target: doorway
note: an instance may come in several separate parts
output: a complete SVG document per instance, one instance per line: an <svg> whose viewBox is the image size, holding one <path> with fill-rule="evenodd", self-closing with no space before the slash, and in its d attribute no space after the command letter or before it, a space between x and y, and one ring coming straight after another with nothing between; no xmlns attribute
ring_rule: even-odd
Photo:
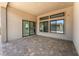
<svg viewBox="0 0 79 59"><path fill-rule="evenodd" d="M34 21L22 20L22 36L24 37L32 35L36 34L35 33L35 22Z"/></svg>

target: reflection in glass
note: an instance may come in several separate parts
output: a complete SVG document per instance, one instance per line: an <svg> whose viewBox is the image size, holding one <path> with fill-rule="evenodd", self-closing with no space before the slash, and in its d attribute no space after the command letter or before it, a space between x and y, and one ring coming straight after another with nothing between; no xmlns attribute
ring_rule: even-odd
<svg viewBox="0 0 79 59"><path fill-rule="evenodd" d="M25 20L23 20L22 23L22 33L23 37L30 35L29 34L29 21Z"/></svg>
<svg viewBox="0 0 79 59"><path fill-rule="evenodd" d="M22 36L24 37L35 34L35 22L32 21L22 20Z"/></svg>
<svg viewBox="0 0 79 59"><path fill-rule="evenodd" d="M62 33L64 33L64 20L52 20L50 24L51 27L50 28L51 32Z"/></svg>
<svg viewBox="0 0 79 59"><path fill-rule="evenodd" d="M30 27L29 31L30 35L34 34L34 22L30 21L29 24L29 29Z"/></svg>
<svg viewBox="0 0 79 59"><path fill-rule="evenodd" d="M45 22L40 22L40 32L48 32L48 21L43 21Z"/></svg>
<svg viewBox="0 0 79 59"><path fill-rule="evenodd" d="M56 28L57 32L58 33L64 33L64 20L58 20L57 23L57 27L56 25L57 29Z"/></svg>
<svg viewBox="0 0 79 59"><path fill-rule="evenodd" d="M43 30L44 26L42 21L40 24L40 32L44 32L44 28Z"/></svg>
<svg viewBox="0 0 79 59"><path fill-rule="evenodd" d="M51 22L51 32L55 32L56 30L56 21L54 20L52 21Z"/></svg>

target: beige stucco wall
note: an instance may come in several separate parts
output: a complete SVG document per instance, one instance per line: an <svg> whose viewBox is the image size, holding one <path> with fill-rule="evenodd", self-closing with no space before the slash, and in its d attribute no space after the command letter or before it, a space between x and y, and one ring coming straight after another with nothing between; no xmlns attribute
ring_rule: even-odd
<svg viewBox="0 0 79 59"><path fill-rule="evenodd" d="M36 21L36 17L28 13L26 13L22 11L9 7L8 10L8 40L13 40L17 39L22 38L22 20L24 19L25 20Z"/></svg>
<svg viewBox="0 0 79 59"><path fill-rule="evenodd" d="M0 8L0 55L2 55L2 47L1 36L1 6Z"/></svg>
<svg viewBox="0 0 79 59"><path fill-rule="evenodd" d="M73 26L73 30L74 34L73 32L73 39L74 37L73 41L75 46L79 56L79 3L74 3L74 17Z"/></svg>
<svg viewBox="0 0 79 59"><path fill-rule="evenodd" d="M2 43L5 43L6 41L6 9L4 7L0 7L0 33L1 31L0 36L0 55L3 55Z"/></svg>
<svg viewBox="0 0 79 59"><path fill-rule="evenodd" d="M1 6L0 8L0 44L1 42Z"/></svg>
<svg viewBox="0 0 79 59"><path fill-rule="evenodd" d="M6 9L3 7L1 7L1 41L4 42L6 41Z"/></svg>
<svg viewBox="0 0 79 59"><path fill-rule="evenodd" d="M73 7L72 6L67 8L66 8L52 11L48 12L37 17L37 35L41 35L54 38L63 39L68 40L72 40L73 28ZM65 18L64 16L65 24L65 34L60 34L52 33L48 32L50 33L44 32L39 32L39 18L41 17L50 15L60 13L61 12L65 12ZM55 20L54 18L53 20ZM59 19L59 18L58 17L58 19ZM63 19L63 18L62 17L62 19Z"/></svg>

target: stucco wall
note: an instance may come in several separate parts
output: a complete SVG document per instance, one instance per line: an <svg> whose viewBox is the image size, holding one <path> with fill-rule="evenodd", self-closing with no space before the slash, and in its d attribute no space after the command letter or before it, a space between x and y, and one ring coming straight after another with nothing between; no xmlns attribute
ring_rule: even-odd
<svg viewBox="0 0 79 59"><path fill-rule="evenodd" d="M8 39L11 40L22 38L22 20L24 19L25 20L36 21L36 17L32 15L19 10L9 7L8 10Z"/></svg>
<svg viewBox="0 0 79 59"><path fill-rule="evenodd" d="M73 27L74 31L73 29L74 34L73 32L73 39L74 37L73 41L75 46L79 56L79 3L74 3L74 18L73 25L74 25Z"/></svg>
<svg viewBox="0 0 79 59"><path fill-rule="evenodd" d="M0 44L1 42L1 6L0 8Z"/></svg>
<svg viewBox="0 0 79 59"><path fill-rule="evenodd" d="M73 28L73 7L72 6L67 8L66 8L52 11L48 12L37 17L37 35L41 35L54 38L63 39L68 40L72 40ZM65 12L65 18L64 16L65 24L65 34L59 34L53 33L47 32L49 33L45 32L39 32L39 18L41 17L50 15L60 13L61 12ZM58 19L59 19L59 18L58 17Z"/></svg>
<svg viewBox="0 0 79 59"><path fill-rule="evenodd" d="M6 41L6 9L3 7L1 7L1 41L4 42Z"/></svg>

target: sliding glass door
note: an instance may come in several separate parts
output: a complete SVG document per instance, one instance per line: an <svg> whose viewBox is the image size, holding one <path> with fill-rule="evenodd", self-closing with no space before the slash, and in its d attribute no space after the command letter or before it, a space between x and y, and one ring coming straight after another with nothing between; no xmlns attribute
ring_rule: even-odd
<svg viewBox="0 0 79 59"><path fill-rule="evenodd" d="M24 20L22 22L22 36L24 37L35 34L35 22Z"/></svg>

